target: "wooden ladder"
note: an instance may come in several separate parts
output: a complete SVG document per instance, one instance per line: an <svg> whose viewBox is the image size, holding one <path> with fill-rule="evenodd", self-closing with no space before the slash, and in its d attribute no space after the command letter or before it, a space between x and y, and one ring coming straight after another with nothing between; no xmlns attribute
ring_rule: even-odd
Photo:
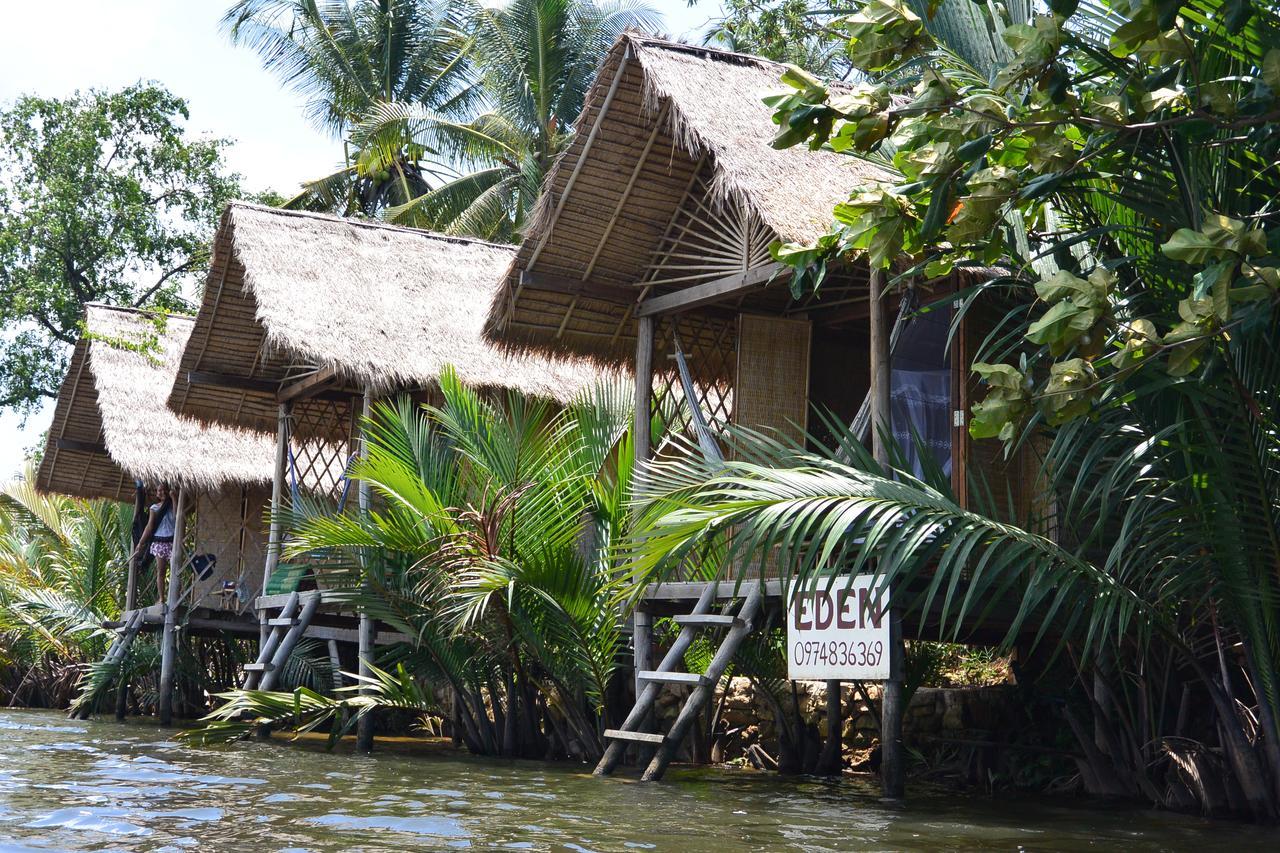
<svg viewBox="0 0 1280 853"><path fill-rule="evenodd" d="M98 667L118 666L124 661L133 642L140 631L145 619L145 612L139 609L131 612L122 626L116 630L116 636ZM80 696L69 711L68 716L73 719L88 719L96 693L87 693Z"/></svg>
<svg viewBox="0 0 1280 853"><path fill-rule="evenodd" d="M635 704L620 728L606 730L604 734L609 743L594 772L597 776L610 775L623 758L628 743L646 744L657 747L642 776L643 782L660 779L742 643L753 629L753 621L761 608L763 588L759 582L752 585L736 614L711 612L717 596L717 583L709 583L690 614L673 618L682 629L656 670L637 672L637 683L645 685L639 690ZM641 731L663 685L673 685L692 688L667 735ZM728 630L704 674L690 673L680 670L685 652L690 648L699 630Z"/></svg>
<svg viewBox="0 0 1280 853"><path fill-rule="evenodd" d="M305 633L320 603L321 592L317 590L303 593L292 591L276 617L267 619L268 634L261 646L257 660L244 666L243 690L273 690L282 670L297 644Z"/></svg>

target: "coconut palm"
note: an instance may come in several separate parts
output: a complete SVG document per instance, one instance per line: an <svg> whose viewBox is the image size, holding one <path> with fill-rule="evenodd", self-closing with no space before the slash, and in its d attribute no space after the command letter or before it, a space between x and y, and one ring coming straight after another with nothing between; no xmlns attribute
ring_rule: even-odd
<svg viewBox="0 0 1280 853"><path fill-rule="evenodd" d="M468 59L472 40L464 33L459 4L446 0L240 0L225 13L222 26L234 43L250 47L261 56L264 66L306 97L308 117L323 131L344 138L379 104L413 104L443 116L460 117L469 114L479 95ZM333 210L347 215L370 214L420 195L442 178L434 153L406 139L385 135L377 143L347 149L346 162L334 173L311 182L285 206Z"/></svg>
<svg viewBox="0 0 1280 853"><path fill-rule="evenodd" d="M511 239L519 232L538 194L547 168L567 143L599 65L611 45L628 27L653 32L662 20L650 7L634 0L518 0L498 7L467 0L464 13L475 45L471 56L484 87L486 109L463 123L425 102L384 103L371 111L356 136L359 146L383 147L387 140L410 139L424 148L448 155L458 172L454 178L388 213L393 221L493 239Z"/></svg>
<svg viewBox="0 0 1280 853"><path fill-rule="evenodd" d="M583 759L598 756L610 682L621 644L617 603L619 583L607 558L624 522L631 478L628 397L622 389L600 389L563 409L513 393L495 402L461 385L451 371L441 378L442 404L420 413L407 403L380 405L369 425L368 457L355 466L352 476L369 484L377 507L366 516L332 514L317 507L294 508L292 551L327 554L326 579L373 618L414 638L408 647L385 653L379 663L403 668L364 684L383 694L386 703L365 698L320 701L308 695L316 714L332 715L337 704L356 714L384 704L407 708L406 692L419 695L423 709L448 718L470 750L492 754L544 756L548 749ZM236 735L245 730L232 722L242 709L271 722L281 697L235 693L213 717L217 725L200 737Z"/></svg>

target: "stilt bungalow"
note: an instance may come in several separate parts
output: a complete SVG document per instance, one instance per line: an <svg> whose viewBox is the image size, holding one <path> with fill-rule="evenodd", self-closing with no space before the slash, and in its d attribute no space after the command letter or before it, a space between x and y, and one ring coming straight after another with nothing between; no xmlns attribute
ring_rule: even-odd
<svg viewBox="0 0 1280 853"><path fill-rule="evenodd" d="M948 338L957 280L919 281L888 293L883 276L860 262L831 271L820 292L791 296L787 269L770 259L773 241L810 242L830 228L834 205L888 177L874 165L825 150L773 149L771 111L761 98L782 91L783 66L760 58L626 34L613 46L588 95L574 141L549 172L536 213L492 307L488 334L516 350L577 355L635 369L637 456L650 454L649 414L665 395L685 396L672 356L678 353L688 366L696 404L711 433L729 422L795 434L821 426L810 415L819 406L847 422L891 423L900 444L910 450L913 428L966 501L970 471L979 465L995 491L1027 502L1031 469L1020 455L1005 463L998 450L970 444L965 426L970 386L965 372L980 332L968 318L953 341ZM669 583L649 588L634 617L637 706L618 731L596 772L611 772L630 742L654 753L644 778L659 778L741 641L763 609L783 606L777 575L761 584ZM644 731L642 723L660 688L691 687L685 706L669 732ZM699 631L721 631L722 645L705 676L681 672L682 655ZM648 625L655 614L673 614L683 630L662 662L654 662ZM886 683L886 766L891 774L901 721L894 722L897 675ZM970 633L973 639L991 638L989 623ZM744 596L736 610L722 609L735 595ZM909 633L921 623L914 618L902 620ZM754 578L761 567L741 567Z"/></svg>
<svg viewBox="0 0 1280 853"><path fill-rule="evenodd" d="M168 567L167 595L153 599L150 588L139 588L139 565L130 562L124 613L108 661L122 661L136 635L146 631L164 631L159 709L163 722L171 716L174 657L179 629L196 634L213 632L258 633L252 601L261 585L267 537L263 519L268 502L274 449L270 439L247 430L207 425L172 412L167 404L178 362L193 328L193 318L93 305L87 307L86 335L77 343L58 396L37 479L38 489L80 497L135 502L135 489L165 483L173 489L176 508L173 556ZM123 717L125 692L120 691L117 712ZM91 703L82 701L76 711L87 715Z"/></svg>
<svg viewBox="0 0 1280 853"><path fill-rule="evenodd" d="M381 224L237 203L228 206L218 230L206 289L168 401L173 412L223 426L276 433L271 507L278 512L299 476L323 480L345 470L360 446L360 423L375 398L406 393L430 401L447 365L466 383L479 388L508 389L564 402L607 373L582 357L513 353L483 336L488 307L514 254L514 248ZM245 686L269 688L286 655L288 635L318 621L358 623L361 668L365 671L374 643L372 619L353 613L301 564L284 568L280 561L283 531L273 523L266 548L262 593L255 603L262 625L260 658L248 667ZM366 485L356 495L358 508L368 508L370 496ZM371 731L366 724L357 737L362 748L370 746Z"/></svg>

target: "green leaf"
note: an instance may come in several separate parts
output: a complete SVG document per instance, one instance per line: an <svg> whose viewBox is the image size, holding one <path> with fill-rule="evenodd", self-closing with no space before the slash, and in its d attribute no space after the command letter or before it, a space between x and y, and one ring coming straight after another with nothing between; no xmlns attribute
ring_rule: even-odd
<svg viewBox="0 0 1280 853"><path fill-rule="evenodd" d="M1222 257L1224 249L1203 233L1186 228L1180 228L1159 248L1167 257L1195 265L1201 265L1210 259Z"/></svg>

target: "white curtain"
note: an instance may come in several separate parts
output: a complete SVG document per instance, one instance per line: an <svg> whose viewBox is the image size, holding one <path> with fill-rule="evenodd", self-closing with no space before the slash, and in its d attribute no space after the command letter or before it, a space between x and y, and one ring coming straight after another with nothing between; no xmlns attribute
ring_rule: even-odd
<svg viewBox="0 0 1280 853"><path fill-rule="evenodd" d="M946 474L951 473L951 435L950 370L910 370L892 369L891 374L891 420L894 439L904 453L908 469L918 477L922 476L923 468L914 431L925 450L931 454Z"/></svg>

